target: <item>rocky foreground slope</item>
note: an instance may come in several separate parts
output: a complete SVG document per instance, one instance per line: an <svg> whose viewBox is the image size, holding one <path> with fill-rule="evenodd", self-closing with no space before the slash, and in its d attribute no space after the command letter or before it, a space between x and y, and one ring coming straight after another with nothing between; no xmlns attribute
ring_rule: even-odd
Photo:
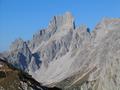
<svg viewBox="0 0 120 90"><path fill-rule="evenodd" d="M34 79L33 80L32 76L18 69L17 69L13 66L7 62L6 63L6 59L2 57L0 57L0 90L62 90L56 87L52 88L50 88L43 86L38 82Z"/></svg>
<svg viewBox="0 0 120 90"><path fill-rule="evenodd" d="M45 29L40 30L40 31L33 35L33 39L29 41L24 41L20 39L16 40L11 46L10 50L2 54L9 59L7 60L17 67L20 68L25 71L32 75L36 80L44 84L44 85L53 86L57 86L63 89L72 90L120 90L120 36L120 18L115 18L117 19L111 18L106 18L101 21L96 25L95 29L91 32L90 31L88 27L84 25L79 26L81 27L77 27L76 28L74 19L71 13L67 12L62 16L54 16L52 20L50 21L49 26Z"/></svg>

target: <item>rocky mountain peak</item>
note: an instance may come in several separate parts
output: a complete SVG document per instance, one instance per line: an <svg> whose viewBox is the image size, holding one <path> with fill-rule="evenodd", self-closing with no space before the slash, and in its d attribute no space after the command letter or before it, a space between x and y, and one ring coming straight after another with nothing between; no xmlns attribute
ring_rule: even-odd
<svg viewBox="0 0 120 90"><path fill-rule="evenodd" d="M70 12L66 12L63 17L65 18L63 19L66 19L65 23L69 26L73 26L74 22L74 18L72 14Z"/></svg>
<svg viewBox="0 0 120 90"><path fill-rule="evenodd" d="M66 12L65 14L57 16L54 16L52 20L50 21L48 29L49 28L54 27L55 29L55 27L60 30L62 29L66 29L67 30L71 28L72 29L76 28L75 27L74 19L71 13L70 12Z"/></svg>
<svg viewBox="0 0 120 90"><path fill-rule="evenodd" d="M59 35L58 38L63 34L61 33L65 34L63 33L68 33L69 31L73 32L71 31L75 29L75 26L74 19L71 13L70 12L66 12L66 13L62 15L54 16L49 23L48 27L46 29L42 29L35 34L34 33L33 38L29 43L29 45L28 45L31 51L35 51L33 50L40 46L41 43L48 41L51 37L55 35L55 36ZM57 35L54 34L58 33L57 34Z"/></svg>
<svg viewBox="0 0 120 90"><path fill-rule="evenodd" d="M120 23L120 18L104 18L96 25L95 29L105 28L109 28L109 29L117 26L118 27Z"/></svg>
<svg viewBox="0 0 120 90"><path fill-rule="evenodd" d="M24 48L28 48L26 42L25 42L20 38L17 39L13 42L12 43L10 47L10 51L14 51Z"/></svg>
<svg viewBox="0 0 120 90"><path fill-rule="evenodd" d="M86 32L90 33L90 29L86 26L88 25L83 25L85 24L81 25L74 30L77 30L81 32Z"/></svg>
<svg viewBox="0 0 120 90"><path fill-rule="evenodd" d="M120 27L120 19L118 18L103 18L96 26L92 33L95 40L94 41L96 44L93 45L97 45L108 33L114 30L118 30Z"/></svg>

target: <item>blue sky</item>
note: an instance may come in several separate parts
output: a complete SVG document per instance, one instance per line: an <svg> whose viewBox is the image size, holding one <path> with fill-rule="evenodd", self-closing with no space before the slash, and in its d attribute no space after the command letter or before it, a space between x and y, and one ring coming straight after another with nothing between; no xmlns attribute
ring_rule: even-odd
<svg viewBox="0 0 120 90"><path fill-rule="evenodd" d="M10 45L11 42L20 37L24 39L25 40L31 39L33 34L37 31L43 28L46 28L49 22L54 15L59 15L63 14L67 11L70 11L73 15L75 17L76 23L77 25L84 24L85 24L92 29L93 29L98 22L104 17L120 17L120 0L0 0L0 41L0 52L8 49Z"/></svg>

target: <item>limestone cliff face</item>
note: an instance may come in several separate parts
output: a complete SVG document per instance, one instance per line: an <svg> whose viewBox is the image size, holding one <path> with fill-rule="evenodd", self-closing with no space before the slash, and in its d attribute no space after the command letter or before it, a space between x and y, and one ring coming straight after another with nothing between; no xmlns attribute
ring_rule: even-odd
<svg viewBox="0 0 120 90"><path fill-rule="evenodd" d="M50 22L47 28L39 31L35 34L33 35L33 39L26 42L24 42L21 40L16 43L12 45L12 49L8 53L8 57L10 61L15 60L11 62L17 62L17 66L18 64L23 70L23 68L27 69L30 74L37 80L42 83L46 85L56 85L64 89L73 90L73 89L80 90L119 90L120 80L119 81L120 75L119 65L120 59L120 20L119 18L113 19L114 18L110 19L111 18L104 19L99 23L97 25L93 31L91 33L87 26L83 25L79 27L76 27L75 24L74 19L71 13L67 12L64 15L54 16L52 20ZM26 64L22 63L22 64L19 62L21 57L24 62L26 62ZM23 56L26 57L23 60Z"/></svg>

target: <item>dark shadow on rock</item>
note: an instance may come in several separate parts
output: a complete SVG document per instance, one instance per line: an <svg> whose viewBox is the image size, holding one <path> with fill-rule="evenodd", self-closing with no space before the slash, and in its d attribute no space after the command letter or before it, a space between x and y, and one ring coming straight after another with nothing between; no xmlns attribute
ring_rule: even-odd
<svg viewBox="0 0 120 90"><path fill-rule="evenodd" d="M31 54L35 57L35 61L38 66L40 66L38 65L42 63L40 60L40 58L39 53L33 53L35 54Z"/></svg>
<svg viewBox="0 0 120 90"><path fill-rule="evenodd" d="M19 58L20 68L22 68L22 70L25 70L27 67L26 57L21 53L19 53Z"/></svg>
<svg viewBox="0 0 120 90"><path fill-rule="evenodd" d="M91 33L90 32L90 29L88 28L87 27L87 32Z"/></svg>

